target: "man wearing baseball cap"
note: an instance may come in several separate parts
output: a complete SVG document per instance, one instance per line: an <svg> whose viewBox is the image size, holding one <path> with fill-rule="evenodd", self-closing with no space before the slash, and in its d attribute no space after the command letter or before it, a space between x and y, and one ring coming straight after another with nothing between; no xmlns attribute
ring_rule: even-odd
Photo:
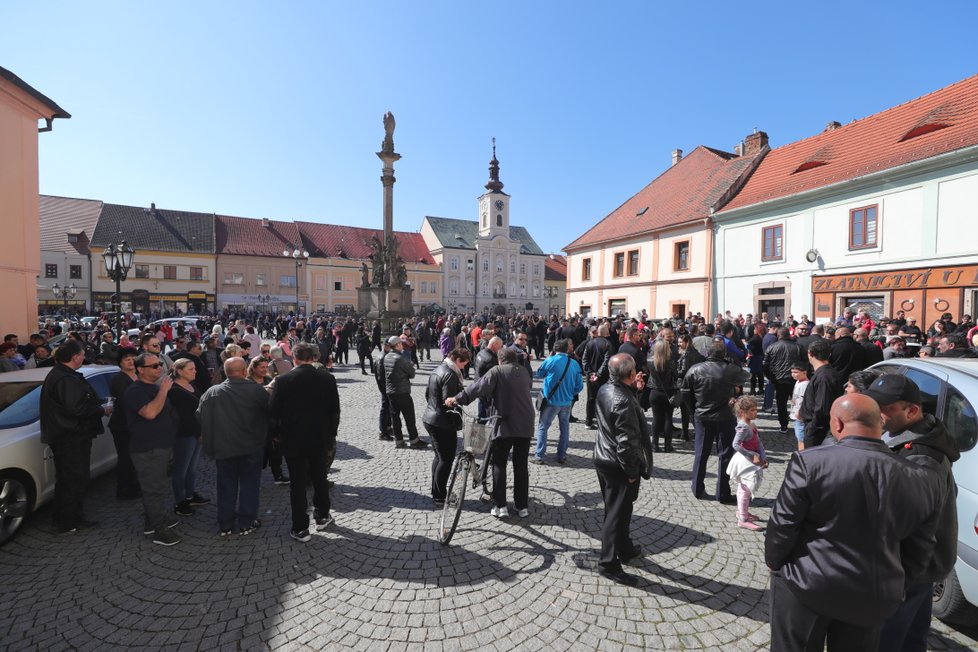
<svg viewBox="0 0 978 652"><path fill-rule="evenodd" d="M926 476L941 499L935 545L926 567L918 577L910 579L903 604L884 624L881 631L880 650L925 650L930 626L933 588L933 583L945 579L956 561L957 539L956 488L950 465L960 457L957 444L939 420L922 410L922 396L915 382L903 375L888 373L877 379L865 392L880 405L886 431L882 439L898 456L932 471Z"/></svg>

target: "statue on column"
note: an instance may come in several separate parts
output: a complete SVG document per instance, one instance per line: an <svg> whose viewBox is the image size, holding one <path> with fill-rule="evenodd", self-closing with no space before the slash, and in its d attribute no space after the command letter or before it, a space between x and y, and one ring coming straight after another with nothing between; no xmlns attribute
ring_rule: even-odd
<svg viewBox="0 0 978 652"><path fill-rule="evenodd" d="M369 287L370 283L369 273L369 269L366 263L364 261L361 265L361 283L360 287L364 288Z"/></svg>
<svg viewBox="0 0 978 652"><path fill-rule="evenodd" d="M393 133L396 125L394 117L391 112L388 111L383 117L383 121L385 132L385 137L382 146L382 153L394 153Z"/></svg>
<svg viewBox="0 0 978 652"><path fill-rule="evenodd" d="M387 241L387 246L385 254L385 261L388 271L389 285L397 287L401 285L396 281L399 277L399 268L401 259L398 253L398 240L391 234Z"/></svg>
<svg viewBox="0 0 978 652"><path fill-rule="evenodd" d="M393 282L392 284L397 287L404 287L407 281L407 274L406 267L402 258L398 256L396 261L394 270L391 272L394 276Z"/></svg>
<svg viewBox="0 0 978 652"><path fill-rule="evenodd" d="M371 259L373 266L373 270L372 285L379 287L387 287L386 278L385 251L379 237L375 234L372 239L371 244L371 251L372 249Z"/></svg>

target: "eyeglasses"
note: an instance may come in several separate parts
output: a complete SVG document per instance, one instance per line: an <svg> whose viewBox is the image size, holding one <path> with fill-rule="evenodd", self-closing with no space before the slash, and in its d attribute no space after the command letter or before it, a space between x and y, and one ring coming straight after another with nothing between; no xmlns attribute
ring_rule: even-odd
<svg viewBox="0 0 978 652"><path fill-rule="evenodd" d="M160 343L150 343L146 345L149 347L158 348L160 347Z"/></svg>
<svg viewBox="0 0 978 652"><path fill-rule="evenodd" d="M161 363L156 363L154 364L150 364L140 365L139 368L144 368L157 369L163 366L163 364Z"/></svg>

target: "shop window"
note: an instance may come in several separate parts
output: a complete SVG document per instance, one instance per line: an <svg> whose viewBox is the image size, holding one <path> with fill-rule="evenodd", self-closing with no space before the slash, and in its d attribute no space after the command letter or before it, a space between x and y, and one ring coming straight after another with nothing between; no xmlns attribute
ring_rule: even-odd
<svg viewBox="0 0 978 652"><path fill-rule="evenodd" d="M690 241L675 242L674 249L674 271L688 271L689 267Z"/></svg>
<svg viewBox="0 0 978 652"><path fill-rule="evenodd" d="M783 259L783 225L779 225L764 227L762 233L763 248L762 261L774 261Z"/></svg>
<svg viewBox="0 0 978 652"><path fill-rule="evenodd" d="M613 299L608 301L608 313L610 317L614 317L618 315L626 312L626 299Z"/></svg>
<svg viewBox="0 0 978 652"><path fill-rule="evenodd" d="M854 250L877 247L878 222L878 205L851 209L849 221L849 249Z"/></svg>

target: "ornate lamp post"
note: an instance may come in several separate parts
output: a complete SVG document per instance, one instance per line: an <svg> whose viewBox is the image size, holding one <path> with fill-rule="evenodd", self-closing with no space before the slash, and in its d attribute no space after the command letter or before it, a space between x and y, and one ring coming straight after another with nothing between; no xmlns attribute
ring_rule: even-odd
<svg viewBox="0 0 978 652"><path fill-rule="evenodd" d="M121 282L125 280L132 266L135 250L122 239L121 243L109 245L102 254L104 264L108 277L115 282L116 288L114 299L116 310L116 342L120 341L122 334L121 287Z"/></svg>
<svg viewBox="0 0 978 652"><path fill-rule="evenodd" d="M555 286L544 286L544 295L548 300L548 315L552 314L551 304L552 300L558 296L558 288Z"/></svg>
<svg viewBox="0 0 978 652"><path fill-rule="evenodd" d="M299 314L299 271L301 264L300 260L308 259L310 255L308 251L302 249L290 244L287 249L283 251L283 256L294 259L295 263L295 274L296 288L295 292L296 304L296 318Z"/></svg>
<svg viewBox="0 0 978 652"><path fill-rule="evenodd" d="M57 299L63 299L64 305L64 313L67 318L68 312L68 300L73 299L76 295L77 289L74 283L72 283L68 286L62 287L56 282L51 288L54 296Z"/></svg>

